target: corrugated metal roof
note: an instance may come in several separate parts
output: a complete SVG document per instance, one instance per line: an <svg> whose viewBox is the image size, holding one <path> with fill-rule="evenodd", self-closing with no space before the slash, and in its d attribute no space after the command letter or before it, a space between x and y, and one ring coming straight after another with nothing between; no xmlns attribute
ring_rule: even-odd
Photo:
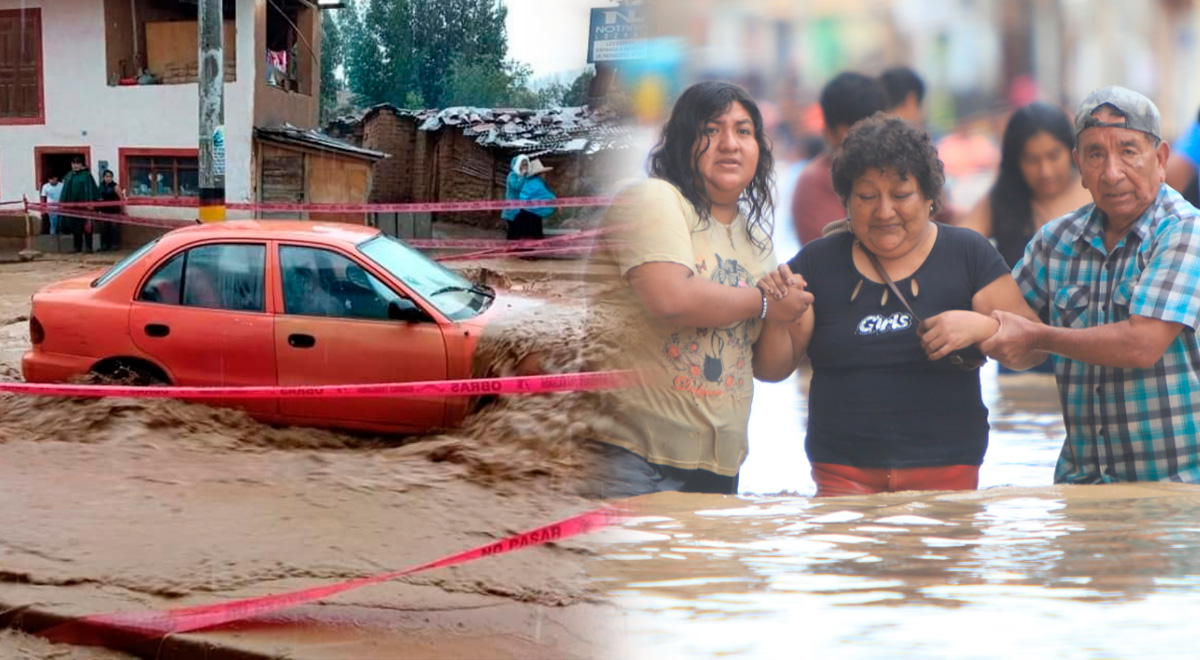
<svg viewBox="0 0 1200 660"><path fill-rule="evenodd" d="M269 127L258 127L254 129L255 137L266 141L287 144L325 151L330 151L353 157L374 161L387 158L389 154L357 146L347 142L339 140L319 131L300 129L289 124L279 126Z"/></svg>
<svg viewBox="0 0 1200 660"><path fill-rule="evenodd" d="M453 107L440 110L414 110L398 108L389 104L381 104L331 122L343 131L350 134L353 125L365 121L378 112L385 111L416 121L418 130L435 131L445 128L460 128L466 137L476 137L475 141L482 146L524 152L593 154L604 150L628 148L632 135L616 113L593 109L585 106L536 110L508 108Z"/></svg>

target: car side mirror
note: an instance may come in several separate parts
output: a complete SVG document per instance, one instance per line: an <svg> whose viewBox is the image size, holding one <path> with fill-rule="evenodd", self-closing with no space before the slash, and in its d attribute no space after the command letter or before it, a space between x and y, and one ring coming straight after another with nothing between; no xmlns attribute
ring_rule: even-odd
<svg viewBox="0 0 1200 660"><path fill-rule="evenodd" d="M431 322L433 319L422 309L406 299L401 298L397 298L390 301L388 305L388 318L394 320L415 323Z"/></svg>

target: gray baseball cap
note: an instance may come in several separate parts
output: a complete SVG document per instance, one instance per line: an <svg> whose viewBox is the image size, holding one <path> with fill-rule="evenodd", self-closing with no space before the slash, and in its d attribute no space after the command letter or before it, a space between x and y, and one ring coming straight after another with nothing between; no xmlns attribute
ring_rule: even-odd
<svg viewBox="0 0 1200 660"><path fill-rule="evenodd" d="M1120 86L1110 86L1095 91L1088 95L1079 106L1074 119L1076 137L1085 129L1093 127L1119 127L1142 131L1160 140L1162 139L1161 116L1155 104L1148 98L1136 92ZM1123 122L1103 122L1091 115L1104 105L1110 106L1125 118Z"/></svg>

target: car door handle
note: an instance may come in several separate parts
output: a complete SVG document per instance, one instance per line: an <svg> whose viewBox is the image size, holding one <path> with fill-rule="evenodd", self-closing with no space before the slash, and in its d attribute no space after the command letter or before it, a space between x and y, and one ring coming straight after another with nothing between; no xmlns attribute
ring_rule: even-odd
<svg viewBox="0 0 1200 660"><path fill-rule="evenodd" d="M144 329L147 336L159 338L168 336L170 332L170 328L166 325L162 324L155 324L147 324Z"/></svg>
<svg viewBox="0 0 1200 660"><path fill-rule="evenodd" d="M312 348L315 344L315 339L313 336L305 334L292 334L288 336L288 343L291 347L298 348Z"/></svg>

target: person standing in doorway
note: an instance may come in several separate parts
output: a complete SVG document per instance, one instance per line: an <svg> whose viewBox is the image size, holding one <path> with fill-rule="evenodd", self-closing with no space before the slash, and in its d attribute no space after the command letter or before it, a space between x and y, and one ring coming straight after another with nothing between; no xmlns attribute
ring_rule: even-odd
<svg viewBox="0 0 1200 660"><path fill-rule="evenodd" d="M96 221L96 229L100 235L100 251L111 251L119 248L119 226L118 222ZM112 170L105 170L102 176L102 181L100 187L100 201L113 202L122 200L124 196L115 179ZM116 205L100 207L100 211L107 214L120 215L122 208Z"/></svg>
<svg viewBox="0 0 1200 660"><path fill-rule="evenodd" d="M100 200L100 191L82 156L75 156L71 163L72 171L67 174L63 181L61 203L73 203L94 202ZM91 220L83 218L66 215L61 217L64 230L69 230L73 236L73 252L92 252L92 238L93 232Z"/></svg>
<svg viewBox="0 0 1200 660"><path fill-rule="evenodd" d="M63 184L57 174L51 174L47 182L43 184L40 194L42 204L56 204L60 202L63 189ZM50 234L55 235L59 233L59 215L57 211L43 213L42 234Z"/></svg>

